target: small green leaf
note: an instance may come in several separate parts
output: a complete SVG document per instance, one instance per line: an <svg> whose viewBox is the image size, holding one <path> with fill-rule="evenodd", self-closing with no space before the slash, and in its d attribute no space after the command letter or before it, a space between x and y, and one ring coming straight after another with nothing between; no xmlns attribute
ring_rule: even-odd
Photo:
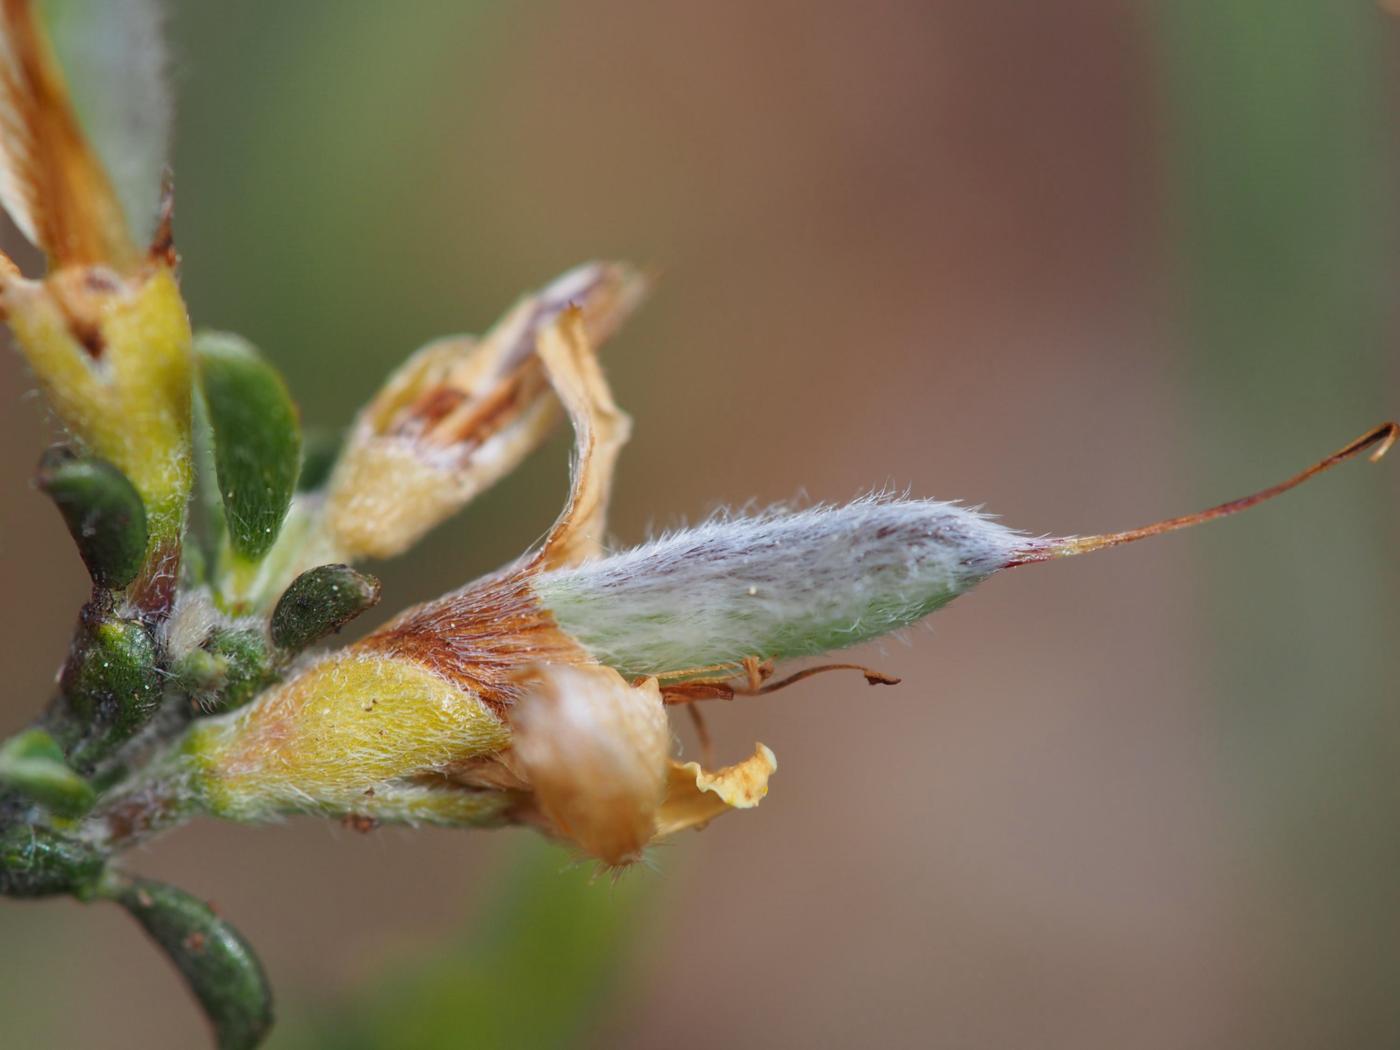
<svg viewBox="0 0 1400 1050"><path fill-rule="evenodd" d="M378 579L342 564L326 564L304 572L291 583L278 601L271 618L271 636L275 645L286 650L299 651L335 631L377 603L380 597L380 585Z"/></svg>
<svg viewBox="0 0 1400 1050"><path fill-rule="evenodd" d="M70 760L80 769L89 769L121 742L129 738L148 722L159 706L163 693L155 643L147 628L133 620L106 620L90 626L79 638L59 683L72 714L90 729L82 742L70 752Z"/></svg>
<svg viewBox="0 0 1400 1050"><path fill-rule="evenodd" d="M233 552L251 561L261 558L274 544L295 490L301 455L301 437L296 408L280 375L243 338L225 333L204 332L196 336L193 344L204 398L214 438L214 461Z"/></svg>
<svg viewBox="0 0 1400 1050"><path fill-rule="evenodd" d="M16 824L0 832L0 895L19 897L37 897L68 893L85 895L103 873L104 860L86 845L44 827Z"/></svg>
<svg viewBox="0 0 1400 1050"><path fill-rule="evenodd" d="M147 542L147 521L140 495L128 479L112 464L98 458L79 458L62 446L48 450L41 461L38 479L39 487L48 494L60 511L94 583L103 588L120 589L135 579L143 564Z"/></svg>
<svg viewBox="0 0 1400 1050"><path fill-rule="evenodd" d="M0 746L0 782L64 817L77 817L88 811L96 799L94 789L66 764L60 747L48 732L36 728L23 732Z"/></svg>
<svg viewBox="0 0 1400 1050"><path fill-rule="evenodd" d="M219 1050L251 1050L261 1044L273 1022L271 992L258 959L246 941L203 902L172 886L151 880L134 879L122 885L115 897L168 955L200 1003L213 1028Z"/></svg>

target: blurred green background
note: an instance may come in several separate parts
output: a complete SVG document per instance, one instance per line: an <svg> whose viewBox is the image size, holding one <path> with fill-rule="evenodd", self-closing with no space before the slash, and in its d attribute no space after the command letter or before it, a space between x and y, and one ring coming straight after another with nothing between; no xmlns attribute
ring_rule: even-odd
<svg viewBox="0 0 1400 1050"><path fill-rule="evenodd" d="M930 0L921 4L248 1L169 5L179 111L175 157L183 280L196 324L241 330L282 365L310 423L341 424L404 355L436 334L483 329L516 296L586 257L625 257L664 271L653 301L607 353L608 374L637 427L621 468L613 528L621 542L747 499L844 498L885 483L985 505L1032 532L1092 532L1128 526L1240 495L1306 464L1400 409L1396 324L1400 21L1370 2ZM301 820L273 830L201 825L155 843L132 864L211 899L261 948L287 1019L272 1046L602 1046L1291 1047L1400 1045L1400 547L1400 466L1343 470L1248 518L1098 557L1010 574L935 617L935 628L857 655L906 681L879 693L834 677L711 718L724 758L766 741L782 763L764 806L657 852L656 869L595 881L522 833L352 832ZM115 910L0 901L0 1044L174 1049L199 1045L202 1023L165 963ZM45 696L83 593L82 573L54 514L27 483L45 418L16 354L0 363L0 618L0 732L20 727ZM564 437L410 556L383 568L386 613L494 568L541 534L563 498Z"/></svg>

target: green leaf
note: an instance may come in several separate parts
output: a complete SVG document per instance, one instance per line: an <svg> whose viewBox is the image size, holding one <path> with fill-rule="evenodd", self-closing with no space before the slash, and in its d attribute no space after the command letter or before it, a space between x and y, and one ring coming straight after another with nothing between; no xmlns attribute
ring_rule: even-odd
<svg viewBox="0 0 1400 1050"><path fill-rule="evenodd" d="M139 494L130 481L112 464L98 458L78 458L68 449L56 446L45 453L40 465L37 485L51 497L59 510L94 583L107 589L120 589L134 580L143 565L147 541L146 513Z"/></svg>
<svg viewBox="0 0 1400 1050"><path fill-rule="evenodd" d="M378 579L342 564L326 564L304 572L291 583L278 601L271 618L271 636L275 645L286 650L299 651L335 631L377 603L380 597L380 585Z"/></svg>
<svg viewBox="0 0 1400 1050"><path fill-rule="evenodd" d="M92 787L65 763L61 748L47 731L35 728L21 733L0 746L0 782L64 817L77 817L88 811L97 798Z"/></svg>
<svg viewBox="0 0 1400 1050"><path fill-rule="evenodd" d="M261 1044L273 1022L271 991L261 966L251 947L233 927L219 918L206 904L178 888L151 880L135 879L124 882L114 896L168 955L200 1003L213 1028L219 1050L251 1050Z"/></svg>
<svg viewBox="0 0 1400 1050"><path fill-rule="evenodd" d="M86 845L44 827L16 824L0 832L0 895L19 897L37 897L68 893L86 895L102 874L105 861Z"/></svg>
<svg viewBox="0 0 1400 1050"><path fill-rule="evenodd" d="M250 561L260 559L274 544L295 490L300 465L301 441L297 410L279 373L243 338L227 333L202 332L195 337L193 346L214 441L214 460L230 542L235 553Z"/></svg>

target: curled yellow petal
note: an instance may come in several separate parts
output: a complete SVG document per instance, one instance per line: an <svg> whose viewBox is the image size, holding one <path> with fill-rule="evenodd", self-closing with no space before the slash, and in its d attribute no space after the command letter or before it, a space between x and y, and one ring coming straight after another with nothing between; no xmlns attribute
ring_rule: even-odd
<svg viewBox="0 0 1400 1050"><path fill-rule="evenodd" d="M512 711L512 751L533 795L533 804L550 830L611 867L635 862L653 836L655 817L664 797L670 734L658 686L653 678L633 687L612 670L601 667L546 666L531 671L529 689Z"/></svg>
<svg viewBox="0 0 1400 1050"><path fill-rule="evenodd" d="M553 569L577 564L601 554L616 459L630 436L631 419L617 407L603 375L581 310L568 310L540 334L538 352L549 380L570 418L576 436L570 496L564 510L544 542L537 561L542 568Z"/></svg>
<svg viewBox="0 0 1400 1050"><path fill-rule="evenodd" d="M748 759L712 772L705 771L697 762L670 763L666 797L657 817L655 831L656 837L663 837L685 829L702 827L717 816L731 809L753 808L767 795L769 778L777 769L776 757L768 747L760 743Z"/></svg>

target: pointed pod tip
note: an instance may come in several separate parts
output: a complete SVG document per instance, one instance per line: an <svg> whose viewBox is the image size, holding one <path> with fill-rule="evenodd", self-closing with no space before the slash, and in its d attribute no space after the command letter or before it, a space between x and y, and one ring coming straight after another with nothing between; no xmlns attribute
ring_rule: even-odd
<svg viewBox="0 0 1400 1050"><path fill-rule="evenodd" d="M1371 462L1377 462L1381 460L1395 443L1400 434L1400 423L1393 421L1387 421L1374 429L1371 434L1362 439L1361 449L1374 444L1374 448L1368 457Z"/></svg>
<svg viewBox="0 0 1400 1050"><path fill-rule="evenodd" d="M1368 461L1379 462L1400 437L1400 422L1386 421L1374 427L1351 442L1286 480L1247 496L1201 511L1121 532L1079 537L1062 537L1032 540L1015 550L1005 568L1081 554L1134 542L1139 540L1230 516L1279 496L1318 475L1369 450Z"/></svg>

